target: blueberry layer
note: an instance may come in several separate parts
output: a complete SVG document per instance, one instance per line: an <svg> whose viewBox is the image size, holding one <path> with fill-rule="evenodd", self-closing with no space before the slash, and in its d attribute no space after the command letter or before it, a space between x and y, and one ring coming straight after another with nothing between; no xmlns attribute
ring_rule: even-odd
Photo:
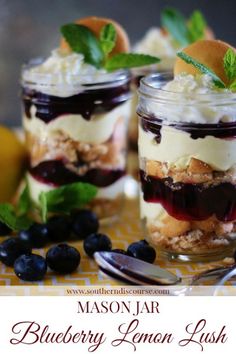
<svg viewBox="0 0 236 354"><path fill-rule="evenodd" d="M180 123L177 124L173 123L168 124L168 126L172 127L179 130L189 133L192 139L204 138L207 136L213 136L217 138L236 138L236 122L231 122L229 123L207 124L194 124L190 123L186 124ZM147 118L141 117L141 125L144 131L153 133L156 137L156 140L159 144L161 140L161 129L163 124L162 120L152 117Z"/></svg>
<svg viewBox="0 0 236 354"><path fill-rule="evenodd" d="M59 160L43 161L35 167L29 170L30 174L37 180L43 183L52 185L59 186L76 182L85 182L90 183L98 187L105 187L109 186L125 175L125 171L120 169L119 170L97 169L91 169L85 174L80 176L66 168L62 161Z"/></svg>
<svg viewBox="0 0 236 354"><path fill-rule="evenodd" d="M160 203L168 213L170 215L179 220L204 220L215 214L217 219L224 222L231 221L236 219L236 186L228 182L223 182L216 185L205 185L201 183L197 184L176 182L175 184L171 178L167 178L161 179L147 175L143 170L140 170L141 186L145 202L156 203Z"/></svg>
<svg viewBox="0 0 236 354"><path fill-rule="evenodd" d="M124 102L129 98L129 82L117 87L92 90L86 90L78 94L68 97L60 97L48 95L37 91L26 88L22 88L22 93L25 113L28 118L31 118L30 109L33 104L36 108L36 117L42 120L46 123L48 123L59 116L66 114L80 114L85 120L90 120L93 114L98 114L110 111Z"/></svg>

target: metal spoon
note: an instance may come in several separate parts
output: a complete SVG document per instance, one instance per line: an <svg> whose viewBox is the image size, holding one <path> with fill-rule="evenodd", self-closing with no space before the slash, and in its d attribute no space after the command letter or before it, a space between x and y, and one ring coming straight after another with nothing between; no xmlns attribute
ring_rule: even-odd
<svg viewBox="0 0 236 354"><path fill-rule="evenodd" d="M111 274L112 272L121 277L125 280L126 278L129 282L131 281L137 284L148 285L173 285L179 283L181 279L172 273L156 265L151 264L129 256L112 252L96 252L94 257L96 261L101 268L106 271L107 269Z"/></svg>
<svg viewBox="0 0 236 354"><path fill-rule="evenodd" d="M227 280L232 279L236 276L236 266L234 263L234 265L217 268L205 271L193 277L192 282L191 280L191 285L201 285L205 282L209 283L212 285L217 285L221 284L222 286Z"/></svg>

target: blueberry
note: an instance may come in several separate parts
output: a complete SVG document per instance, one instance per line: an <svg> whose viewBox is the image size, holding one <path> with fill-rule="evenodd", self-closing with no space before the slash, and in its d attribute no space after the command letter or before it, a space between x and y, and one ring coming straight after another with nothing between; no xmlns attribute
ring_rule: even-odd
<svg viewBox="0 0 236 354"><path fill-rule="evenodd" d="M9 266L13 266L16 259L20 256L24 254L30 254L32 250L30 246L25 242L24 242L18 238L9 238L1 243L0 246L0 259L5 265Z"/></svg>
<svg viewBox="0 0 236 354"><path fill-rule="evenodd" d="M69 217L67 216L54 216L48 221L47 225L49 229L49 237L52 242L59 242L64 241L69 239L71 234L71 221Z"/></svg>
<svg viewBox="0 0 236 354"><path fill-rule="evenodd" d="M20 239L29 243L32 247L33 248L42 248L47 244L49 240L49 236L50 232L49 228L46 224L42 224L34 223L28 230L24 230L20 231L18 235Z"/></svg>
<svg viewBox="0 0 236 354"><path fill-rule="evenodd" d="M47 265L46 261L42 256L34 254L30 254L32 255L22 255L18 258L16 260L14 264L14 269L15 273L21 280L28 281L39 281L43 279L46 273L47 269Z"/></svg>
<svg viewBox="0 0 236 354"><path fill-rule="evenodd" d="M121 249L113 249L110 251L118 254L128 255L127 254L127 252L125 250Z"/></svg>
<svg viewBox="0 0 236 354"><path fill-rule="evenodd" d="M153 263L155 260L156 256L156 252L154 248L149 245L147 241L143 240L137 242L135 242L129 245L127 252L128 255L141 260L145 261L149 263Z"/></svg>
<svg viewBox="0 0 236 354"><path fill-rule="evenodd" d="M93 257L93 254L98 251L111 251L112 247L112 245L111 241L108 236L107 236L103 234L96 233L89 235L84 241L84 245L83 243L84 249L85 251L88 256Z"/></svg>
<svg viewBox="0 0 236 354"><path fill-rule="evenodd" d="M66 244L60 244L58 245L53 247L48 250L46 257L47 263L50 268L54 271L59 273L66 274L71 273L76 270L79 265L80 261L80 254L78 250L77 249Z"/></svg>
<svg viewBox="0 0 236 354"><path fill-rule="evenodd" d="M73 212L72 219L73 219L72 224L72 229L75 235L80 239L84 239L89 235L98 231L99 227L99 223L96 214L89 210L81 210L74 213Z"/></svg>
<svg viewBox="0 0 236 354"><path fill-rule="evenodd" d="M4 223L0 221L0 236L5 236L11 234L12 230Z"/></svg>

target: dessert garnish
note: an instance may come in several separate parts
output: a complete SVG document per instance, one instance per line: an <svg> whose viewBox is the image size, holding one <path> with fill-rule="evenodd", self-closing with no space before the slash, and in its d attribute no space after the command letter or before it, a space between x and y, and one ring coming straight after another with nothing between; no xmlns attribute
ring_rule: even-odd
<svg viewBox="0 0 236 354"><path fill-rule="evenodd" d="M27 255L25 254L16 259L16 260L14 264L14 269L15 273L21 280L28 281L39 281L43 279L46 273L47 269L47 265L46 260L42 256L35 254L31 254Z"/></svg>
<svg viewBox="0 0 236 354"><path fill-rule="evenodd" d="M49 229L49 238L51 242L61 242L69 239L71 235L71 218L67 215L55 215L47 221L47 225Z"/></svg>
<svg viewBox="0 0 236 354"><path fill-rule="evenodd" d="M174 71L175 75L181 72L185 72L191 74L198 74L200 73L209 75L212 79L213 82L216 87L224 89L228 89L232 91L236 91L236 50L226 43L219 41L202 40L204 41L199 41L188 47L183 51L176 54L180 58L180 62L177 58ZM213 55L217 50L218 48L218 52L216 56ZM207 51L204 49L208 48ZM207 55L211 53L211 55ZM184 64L182 62L183 60Z"/></svg>
<svg viewBox="0 0 236 354"><path fill-rule="evenodd" d="M130 256L134 257L149 263L153 263L155 261L156 257L156 253L155 249L151 246L149 244L146 240L140 240L140 241L130 244L127 250L127 255Z"/></svg>
<svg viewBox="0 0 236 354"><path fill-rule="evenodd" d="M28 229L22 230L19 231L18 236L21 241L26 243L30 245L33 248L37 248L39 249L45 247L49 241L50 230L47 224L45 224L33 223Z"/></svg>
<svg viewBox="0 0 236 354"><path fill-rule="evenodd" d="M25 254L30 254L32 250L31 246L28 243L24 242L15 236L14 238L9 238L3 241L0 245L0 261L7 266L13 266L16 259L22 255Z"/></svg>
<svg viewBox="0 0 236 354"><path fill-rule="evenodd" d="M115 34L116 38L116 42L111 51L110 54L111 55L123 52L129 52L130 48L130 44L128 36L126 32L122 26L117 22L111 19L107 18L92 16L82 18L74 21L74 23L85 26L90 29L97 38L100 37L100 34L105 26L105 25L112 24L115 28L115 32L108 34L108 38L105 37L105 42L110 42L109 37ZM60 44L61 51L66 54L70 53L72 50L66 40L63 37ZM102 38L102 43L104 40L104 38Z"/></svg>
<svg viewBox="0 0 236 354"><path fill-rule="evenodd" d="M39 197L41 217L43 222L46 222L48 217L48 213L62 213L66 214L70 213L73 209L82 207L91 201L95 196L97 192L97 188L93 185L86 183L77 182L59 187L47 192L41 192ZM2 223L11 229L16 231L23 230L28 230L33 223L33 222L28 216L28 214L34 207L29 195L28 185L26 185L20 197L17 205L15 206L9 203L0 203L0 222Z"/></svg>
<svg viewBox="0 0 236 354"><path fill-rule="evenodd" d="M42 220L45 222L47 218L49 212L58 213L70 213L73 209L82 207L90 202L95 196L97 192L97 188L93 185L86 183L77 182L73 183L59 187L47 192L41 192L39 196L39 201L40 203Z"/></svg>
<svg viewBox="0 0 236 354"><path fill-rule="evenodd" d="M32 223L32 222L27 216L23 215L19 215L16 207L9 203L1 203L0 206L0 221L4 224L8 226L11 230L16 230L27 229Z"/></svg>
<svg viewBox="0 0 236 354"><path fill-rule="evenodd" d="M3 236L9 235L11 232L11 230L5 223L1 222L0 223L0 237Z"/></svg>
<svg viewBox="0 0 236 354"><path fill-rule="evenodd" d="M94 33L93 21L94 17L89 19L91 20L86 22L86 25L77 23L73 23L67 24L61 27L61 33L72 50L77 53L83 54L85 62L94 66L97 68L103 68L110 72L115 70L136 67L158 63L160 59L153 56L142 54L122 52L118 52L113 53L114 48L116 48L118 40L121 41L122 36L120 30L118 33L117 29L111 21L100 28L100 26L95 27L97 32L99 28L99 32ZM95 18L97 23L104 23L103 19ZM61 44L62 51L65 51L65 45ZM125 49L120 46L118 47L122 50Z"/></svg>
<svg viewBox="0 0 236 354"><path fill-rule="evenodd" d="M181 12L176 9L172 8L167 8L162 11L161 15L161 19L162 27L167 30L179 45L185 46L198 40L203 39L209 37L214 37L210 30L207 26L206 20L203 15L199 10L195 10L191 15L189 19L186 19Z"/></svg>
<svg viewBox="0 0 236 354"><path fill-rule="evenodd" d="M76 248L69 245L65 243L51 247L46 254L46 260L49 267L54 271L60 274L69 274L75 271L78 267L81 259L79 251Z"/></svg>
<svg viewBox="0 0 236 354"><path fill-rule="evenodd" d="M92 258L93 257L95 252L106 251L111 251L112 247L112 244L110 239L107 235L99 233L94 233L85 238L84 242L83 243L84 250L87 255Z"/></svg>
<svg viewBox="0 0 236 354"><path fill-rule="evenodd" d="M92 211L90 210L78 210L72 214L72 228L73 232L77 237L79 239L84 239L89 235L98 231L99 227L99 223L97 215Z"/></svg>

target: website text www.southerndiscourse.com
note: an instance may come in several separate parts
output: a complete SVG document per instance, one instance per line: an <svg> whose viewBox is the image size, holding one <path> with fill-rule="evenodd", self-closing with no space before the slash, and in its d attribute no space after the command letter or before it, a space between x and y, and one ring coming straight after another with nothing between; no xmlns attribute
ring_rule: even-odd
<svg viewBox="0 0 236 354"><path fill-rule="evenodd" d="M120 295L135 296L146 295L144 296L150 295L148 296L157 295L170 295L170 291L169 289L153 287L99 287L82 287L80 288L70 288L66 289L67 296L68 295L91 296L91 295L95 296L104 295Z"/></svg>

